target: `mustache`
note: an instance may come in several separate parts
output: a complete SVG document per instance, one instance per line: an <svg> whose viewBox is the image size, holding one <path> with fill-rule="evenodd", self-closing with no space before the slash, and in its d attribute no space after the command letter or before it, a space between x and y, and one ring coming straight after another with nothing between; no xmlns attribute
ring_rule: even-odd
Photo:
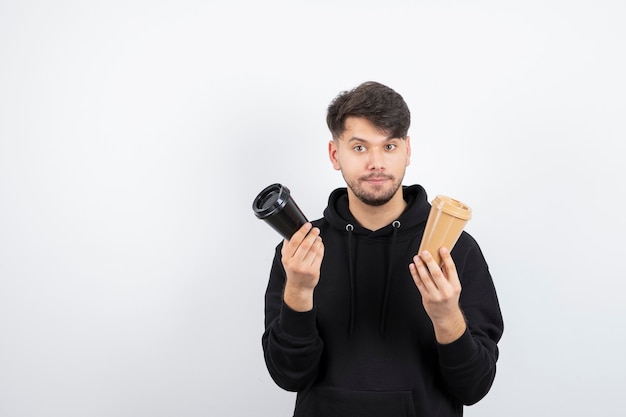
<svg viewBox="0 0 626 417"><path fill-rule="evenodd" d="M392 180L395 178L391 175L383 174L368 174L370 175L365 175L360 177L360 181L361 180L365 181L375 179L381 179Z"/></svg>

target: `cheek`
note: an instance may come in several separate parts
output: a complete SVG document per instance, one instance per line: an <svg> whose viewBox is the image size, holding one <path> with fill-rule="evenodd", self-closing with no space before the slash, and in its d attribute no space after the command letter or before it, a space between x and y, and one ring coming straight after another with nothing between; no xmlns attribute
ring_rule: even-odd
<svg viewBox="0 0 626 417"><path fill-rule="evenodd" d="M336 161L336 168L338 167L343 171L348 172L355 169L358 165L358 159L350 156L353 156L345 153L337 154Z"/></svg>
<svg viewBox="0 0 626 417"><path fill-rule="evenodd" d="M400 164L401 164L405 166L409 165L410 161L410 155L407 153L403 153L398 159Z"/></svg>

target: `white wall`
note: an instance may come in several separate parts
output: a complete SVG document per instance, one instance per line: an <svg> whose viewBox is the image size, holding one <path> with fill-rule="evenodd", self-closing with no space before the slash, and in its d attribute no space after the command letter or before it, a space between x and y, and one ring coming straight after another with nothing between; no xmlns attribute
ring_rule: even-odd
<svg viewBox="0 0 626 417"><path fill-rule="evenodd" d="M431 194L450 194L472 205L474 217L466 229L478 239L490 264L500 297L506 324L496 385L482 402L466 410L466 416L566 416L615 415L621 407L621 391L626 383L623 249L625 226L623 188L626 123L626 3L619 1L322 1L314 2L264 1L41 1L0 2L0 416L289 416L295 396L274 386L262 360L263 296L277 235L251 213L255 193L274 181L286 184L310 218L320 217L330 191L343 183L326 158L325 106L340 91L376 79L398 90L411 106L413 158L405 183L422 183Z"/></svg>

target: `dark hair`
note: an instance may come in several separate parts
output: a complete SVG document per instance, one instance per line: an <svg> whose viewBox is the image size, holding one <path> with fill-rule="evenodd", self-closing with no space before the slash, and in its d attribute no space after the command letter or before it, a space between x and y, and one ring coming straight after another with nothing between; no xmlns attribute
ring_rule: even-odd
<svg viewBox="0 0 626 417"><path fill-rule="evenodd" d="M334 139L340 138L345 129L345 120L349 117L362 117L368 120L379 130L389 134L395 138L406 138L410 124L410 112L407 105L402 96L392 89L378 82L368 81L349 91L344 91L335 97L328 107L327 118L327 124Z"/></svg>

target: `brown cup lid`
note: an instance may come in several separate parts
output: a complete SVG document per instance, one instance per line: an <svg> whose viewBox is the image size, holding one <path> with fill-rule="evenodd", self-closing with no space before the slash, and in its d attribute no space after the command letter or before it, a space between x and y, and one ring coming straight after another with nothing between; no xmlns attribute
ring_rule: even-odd
<svg viewBox="0 0 626 417"><path fill-rule="evenodd" d="M469 220L471 217L472 211L470 207L459 201L455 199L445 196L441 195L437 195L431 204L435 207L448 214L463 220Z"/></svg>

